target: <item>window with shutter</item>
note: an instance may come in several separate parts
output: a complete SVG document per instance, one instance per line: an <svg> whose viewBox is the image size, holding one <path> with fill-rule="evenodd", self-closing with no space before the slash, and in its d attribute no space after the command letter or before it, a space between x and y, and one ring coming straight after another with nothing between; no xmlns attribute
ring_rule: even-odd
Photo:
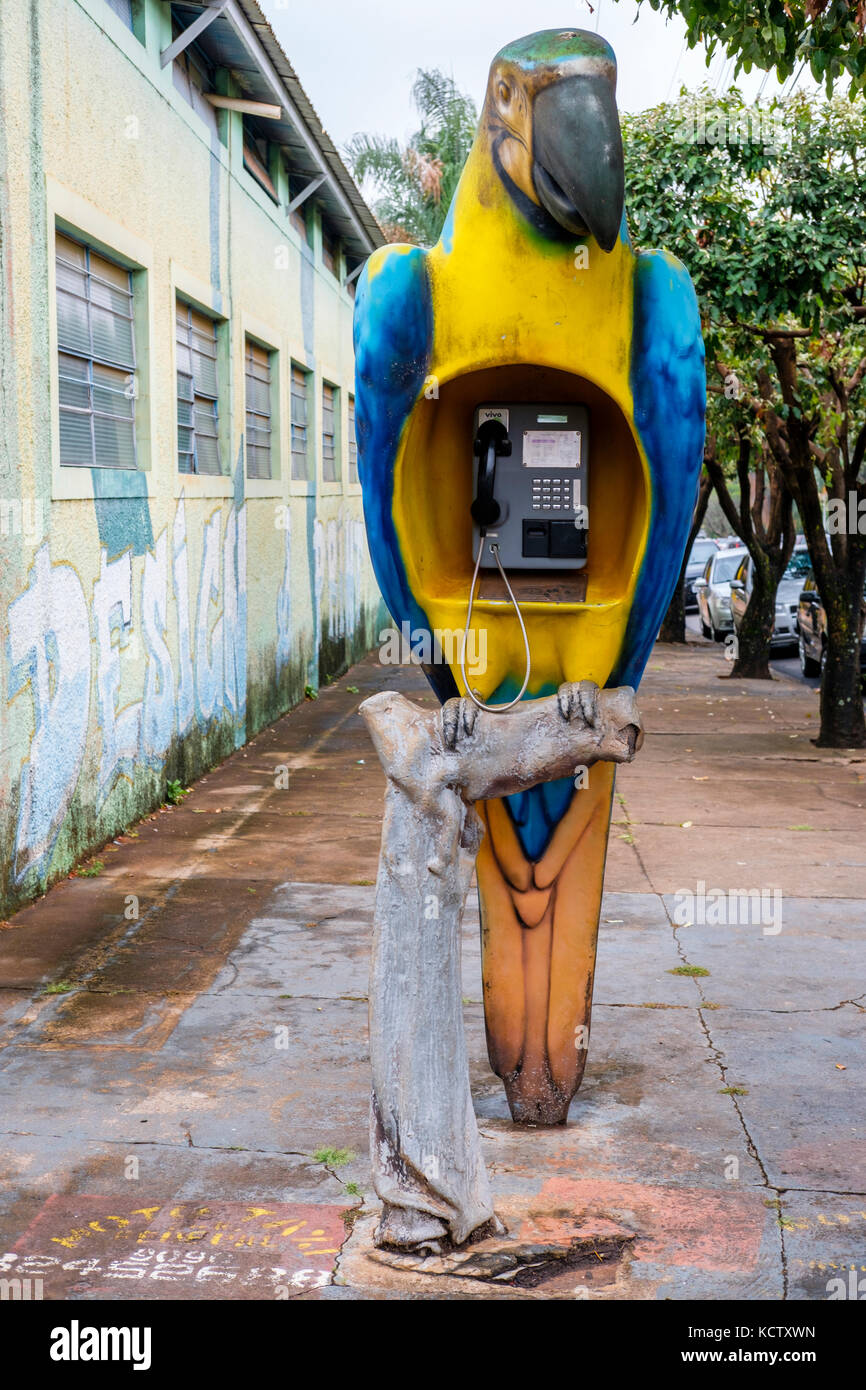
<svg viewBox="0 0 866 1390"><path fill-rule="evenodd" d="M243 116L243 162L246 169L275 202L279 202L277 191L268 169L268 140L261 132L257 122L248 117Z"/></svg>
<svg viewBox="0 0 866 1390"><path fill-rule="evenodd" d="M308 199L290 213L290 220L292 224L299 233L303 242L309 243L309 228L307 220L307 213L310 200ZM301 192L308 179L301 179L289 176L289 199L290 203Z"/></svg>
<svg viewBox="0 0 866 1390"><path fill-rule="evenodd" d="M219 114L207 99L206 93L215 91L215 70L194 41L176 57L172 64L172 75L174 86L213 133L219 138ZM182 26L174 20L172 31L174 39L182 32Z"/></svg>
<svg viewBox="0 0 866 1390"><path fill-rule="evenodd" d="M351 394L348 398L348 467L349 481L355 483L359 482L357 460L357 448L355 426L355 398Z"/></svg>
<svg viewBox="0 0 866 1390"><path fill-rule="evenodd" d="M59 399L60 464L66 466L136 469L137 464L135 422L137 387L133 309L133 283L130 271L92 250L89 246L58 232L55 245Z"/></svg>
<svg viewBox="0 0 866 1390"><path fill-rule="evenodd" d="M338 248L337 239L333 237L323 223L322 228L322 258L324 266L334 275L338 276Z"/></svg>
<svg viewBox="0 0 866 1390"><path fill-rule="evenodd" d="M180 472L213 475L220 475L222 471L219 443L219 392L217 350L217 326L215 321L178 298L176 308L177 355L178 466Z"/></svg>
<svg viewBox="0 0 866 1390"><path fill-rule="evenodd" d="M247 476L251 478L270 479L272 475L271 373L271 353L247 337L245 345L246 435Z"/></svg>
<svg viewBox="0 0 866 1390"><path fill-rule="evenodd" d="M336 418L338 395L337 388L327 383L323 383L322 394L322 436L323 482L339 482L339 468L336 447Z"/></svg>
<svg viewBox="0 0 866 1390"><path fill-rule="evenodd" d="M291 444L292 476L293 480L309 480L309 451L307 425L308 382L309 372L292 363L291 384Z"/></svg>

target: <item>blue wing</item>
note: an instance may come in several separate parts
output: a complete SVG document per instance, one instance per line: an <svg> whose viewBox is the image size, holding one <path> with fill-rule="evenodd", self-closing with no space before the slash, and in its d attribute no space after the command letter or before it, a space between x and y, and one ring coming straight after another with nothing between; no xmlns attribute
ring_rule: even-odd
<svg viewBox="0 0 866 1390"><path fill-rule="evenodd" d="M394 467L402 432L428 372L433 330L431 297L424 253L419 247L408 251L394 247L377 252L362 272L356 298L354 328L356 372L356 423L359 477L362 486L366 528L372 564L384 600L395 621L426 629L429 625L410 591L392 517Z"/></svg>
<svg viewBox="0 0 866 1390"><path fill-rule="evenodd" d="M650 525L645 553L619 660L608 684L627 684L637 687L677 581L689 533L703 456L706 398L705 356L697 300L688 272L677 259L663 252L639 253L635 273L631 379L635 421L646 453L651 477Z"/></svg>

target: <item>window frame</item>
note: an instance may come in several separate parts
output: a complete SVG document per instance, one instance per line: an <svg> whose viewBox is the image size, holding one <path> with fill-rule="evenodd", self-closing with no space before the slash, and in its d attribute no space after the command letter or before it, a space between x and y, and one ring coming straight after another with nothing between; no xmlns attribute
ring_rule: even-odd
<svg viewBox="0 0 866 1390"><path fill-rule="evenodd" d="M226 476L226 454L221 445L222 427L222 413L225 406L225 387L221 381L219 320L210 313L202 310L185 296L175 294L175 395L177 414L176 467L182 477L199 477L218 478ZM214 394L196 388L194 372L190 372L192 417L190 425L180 421L179 367L177 350L181 345L179 331L181 305L186 311L186 325L189 341L182 345L194 351L195 318L208 322L213 328L213 356L215 384ZM196 435L215 439L218 469L214 472L197 468ZM213 410L215 430L212 436L196 429L195 417L199 412L197 401L209 402ZM179 430L184 427L191 431L193 448L190 452L194 466L188 470L180 468Z"/></svg>
<svg viewBox="0 0 866 1390"><path fill-rule="evenodd" d="M60 443L59 466L64 469L94 469L132 474L140 470L139 453L137 440L139 380L136 345L135 316L135 282L133 272L119 261L95 248L89 240L74 236L55 225L54 234L55 281L54 309L57 328L57 360L59 432ZM130 360L123 362L98 353L94 339L93 308L102 308L91 292L93 279L110 285L91 264L93 257L123 272L128 278L129 313L116 316L129 322ZM97 419L127 421L131 423L133 465L97 463ZM134 388L131 395L123 394L132 404L129 416L97 409L94 396L98 386L93 370L100 366L111 372L123 373L128 387L131 378ZM60 322L59 297L61 293L81 299L87 305L89 352L60 342ZM63 460L63 415L87 416L91 446L91 461L80 463ZM85 384L90 408L86 411L76 409L63 400L62 382ZM79 296L67 285L60 285L58 275L59 262L84 275L86 292ZM84 254L83 267L64 258L58 245L58 238L78 246ZM87 366L82 377L66 376L61 369L60 356L76 359Z"/></svg>
<svg viewBox="0 0 866 1390"><path fill-rule="evenodd" d="M211 105L206 100L207 92L217 94L219 69L196 41L192 40L168 65L167 72L172 91L179 98L183 110L192 114L196 118L192 125L200 135L203 126L209 137L215 136L222 146L226 146L228 139L227 113ZM170 5L172 42L183 33L183 28L174 17ZM190 91L188 97L176 77L177 71L183 71ZM202 103L198 104L192 99L192 91L194 87L201 92ZM202 79L201 85L192 81L189 68L194 69L198 77Z"/></svg>
<svg viewBox="0 0 866 1390"><path fill-rule="evenodd" d="M282 493L282 465L281 432L282 370L283 353L280 347L274 345L273 337L243 316L242 329L244 416L244 453L245 491L250 495L273 495ZM248 457L249 439L247 419L248 412L247 391L247 344L251 344L267 354L270 374L269 387L270 473L268 477L254 477L249 474Z"/></svg>
<svg viewBox="0 0 866 1390"><path fill-rule="evenodd" d="M315 372L292 354L289 376L289 459L290 482L298 491L309 492L315 491L315 441L316 415L314 390ZM293 403L296 398L296 393L293 388L296 384L295 372L303 373L305 394L304 449L303 455L294 446L296 423L294 417ZM295 458L304 457L304 476L297 476L295 469Z"/></svg>
<svg viewBox="0 0 866 1390"><path fill-rule="evenodd" d="M343 472L341 451L342 437L342 393L340 387L327 372L323 372L320 379L318 396L319 406L318 433L318 444L321 460L320 478L323 493L335 493L343 491ZM332 439L332 452L330 456L335 472L335 477L326 477L326 441L328 437ZM332 433L328 436L325 431L326 413L330 415ZM326 412L326 391L332 392L330 412Z"/></svg>
<svg viewBox="0 0 866 1390"><path fill-rule="evenodd" d="M312 195L308 195L295 211L289 214L287 219L291 227L297 232L302 245L313 253L313 236L310 215L313 200ZM302 192L305 186L310 180L309 176L303 176L286 169L288 203Z"/></svg>
<svg viewBox="0 0 866 1390"><path fill-rule="evenodd" d="M170 354L172 389L171 425L172 450L166 461L171 468L175 496L222 498L233 496L236 460L231 443L236 436L235 364L232 343L232 324L222 311L222 299L213 286L192 275L172 259L169 278L171 311ZM175 326L175 307L178 300L186 301L196 310L214 321L217 327L218 413L219 447L223 470L222 474L182 473L178 465L177 433L178 427L177 356L177 334Z"/></svg>
<svg viewBox="0 0 866 1390"><path fill-rule="evenodd" d="M241 114L240 124L241 166L262 192L279 208L280 202L279 189L273 174L274 165L273 146L266 133L258 128L260 123L246 114ZM265 145L265 158L257 146L256 141L263 141Z"/></svg>
<svg viewBox="0 0 866 1390"><path fill-rule="evenodd" d="M49 233L44 240L44 271L47 283L49 355L48 365L51 444L51 500L95 500L148 495L148 479L156 460L154 445L158 433L152 381L153 376L152 345L157 341L153 297L155 259L152 246L120 224L114 222L91 203L65 187L52 176L46 174L46 219ZM55 240L54 231L89 245L94 251L131 271L133 282L133 316L138 385L136 404L137 469L60 465L60 393Z"/></svg>
<svg viewBox="0 0 866 1390"><path fill-rule="evenodd" d="M360 492L360 482L358 468L357 431L356 398L355 392L347 390L346 437L346 462L345 481L347 490ZM354 459L352 452L354 447Z"/></svg>
<svg viewBox="0 0 866 1390"><path fill-rule="evenodd" d="M321 260L323 268L340 284L341 280L340 268L342 256L340 239L338 234L330 232L327 228L325 220L323 216L320 220L321 250ZM329 265L325 254L333 260L333 265Z"/></svg>

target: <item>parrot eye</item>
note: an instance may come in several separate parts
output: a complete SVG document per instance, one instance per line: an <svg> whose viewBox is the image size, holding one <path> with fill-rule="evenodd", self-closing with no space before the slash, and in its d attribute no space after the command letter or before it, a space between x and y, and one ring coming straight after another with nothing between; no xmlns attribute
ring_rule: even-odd
<svg viewBox="0 0 866 1390"><path fill-rule="evenodd" d="M511 99L511 88L508 82L504 80L500 80L497 87L497 96L500 103L504 106L508 105Z"/></svg>

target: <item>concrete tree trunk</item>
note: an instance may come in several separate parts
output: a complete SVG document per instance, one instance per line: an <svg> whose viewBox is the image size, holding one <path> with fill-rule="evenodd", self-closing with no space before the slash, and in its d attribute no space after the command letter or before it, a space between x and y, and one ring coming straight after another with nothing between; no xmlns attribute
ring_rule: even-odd
<svg viewBox="0 0 866 1390"><path fill-rule="evenodd" d="M384 1206L376 1244L439 1252L486 1228L497 1228L470 1092L462 1007L459 929L483 828L473 804L478 800L509 795L599 761L629 762L643 738L632 689L602 690L587 681L561 686L557 696L522 703L507 714L481 713L469 699L451 699L439 711L422 710L397 693L380 692L360 707L388 780L376 896L370 992L370 1030L372 1075L371 1152L375 1189Z"/></svg>

